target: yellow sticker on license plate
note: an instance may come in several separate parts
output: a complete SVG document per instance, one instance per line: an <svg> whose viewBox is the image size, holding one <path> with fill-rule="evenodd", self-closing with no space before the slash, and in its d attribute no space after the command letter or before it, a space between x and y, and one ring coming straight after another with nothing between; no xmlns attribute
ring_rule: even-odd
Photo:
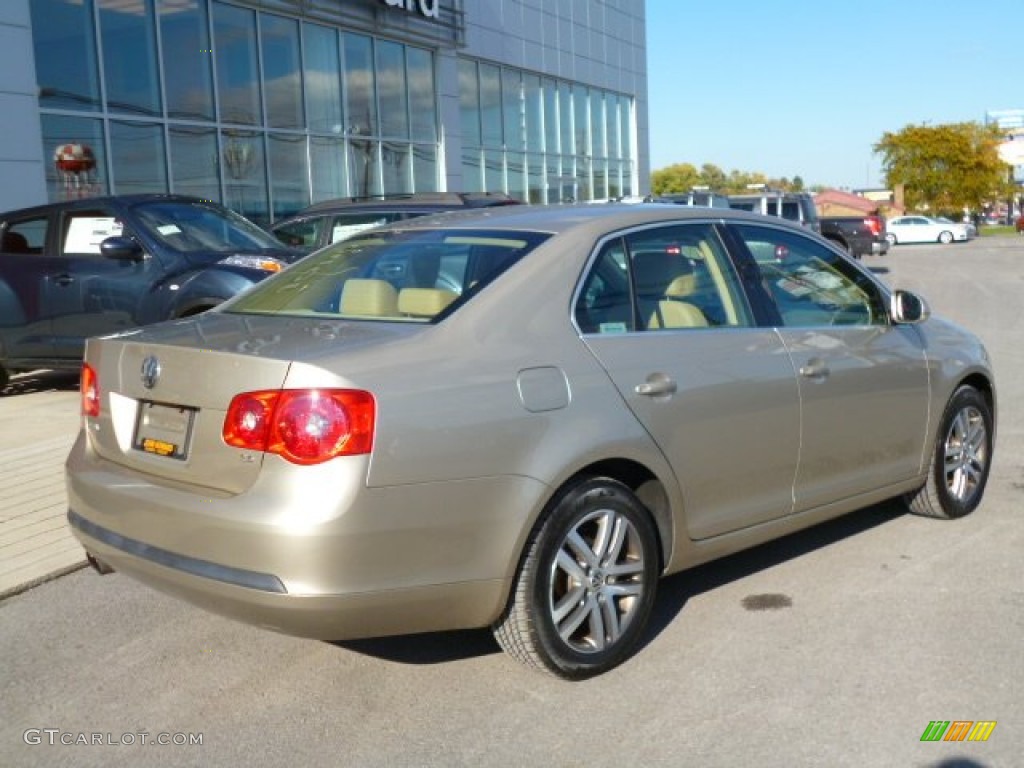
<svg viewBox="0 0 1024 768"><path fill-rule="evenodd" d="M140 401L133 444L137 450L159 456L185 460L196 409L191 408L159 404Z"/></svg>

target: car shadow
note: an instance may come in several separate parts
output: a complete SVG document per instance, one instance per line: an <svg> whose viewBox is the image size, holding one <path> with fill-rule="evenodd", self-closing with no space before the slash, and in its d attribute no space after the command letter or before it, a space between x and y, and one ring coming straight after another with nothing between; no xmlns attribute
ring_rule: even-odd
<svg viewBox="0 0 1024 768"><path fill-rule="evenodd" d="M35 393L55 391L73 391L79 388L79 372L68 370L37 370L12 376L7 386L0 390L0 397L8 397Z"/></svg>
<svg viewBox="0 0 1024 768"><path fill-rule="evenodd" d="M641 648L651 643L676 617L691 598L810 553L894 520L907 514L905 505L899 500L890 500L737 553L673 575L662 580ZM745 600L744 605L751 611L775 606L758 606ZM764 599L776 597L788 604L787 596L761 595Z"/></svg>
<svg viewBox="0 0 1024 768"><path fill-rule="evenodd" d="M669 626L691 598L897 519L907 513L901 502L895 500L866 508L842 517L674 575L660 581L654 607L638 652L648 645ZM333 642L334 646L377 658L406 665L431 665L500 653L500 649L489 629L475 629Z"/></svg>
<svg viewBox="0 0 1024 768"><path fill-rule="evenodd" d="M871 273L882 275L890 273L890 269L885 266L871 266L867 268Z"/></svg>

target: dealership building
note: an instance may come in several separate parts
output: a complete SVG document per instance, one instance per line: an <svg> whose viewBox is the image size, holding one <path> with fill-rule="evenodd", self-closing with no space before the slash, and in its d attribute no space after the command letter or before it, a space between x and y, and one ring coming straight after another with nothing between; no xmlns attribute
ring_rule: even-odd
<svg viewBox="0 0 1024 768"><path fill-rule="evenodd" d="M440 191L500 191L533 203L602 199L636 194L647 188L648 168L645 0L2 0L0 12L0 210L71 198L144 192L176 192L213 199L264 223L323 199Z"/></svg>

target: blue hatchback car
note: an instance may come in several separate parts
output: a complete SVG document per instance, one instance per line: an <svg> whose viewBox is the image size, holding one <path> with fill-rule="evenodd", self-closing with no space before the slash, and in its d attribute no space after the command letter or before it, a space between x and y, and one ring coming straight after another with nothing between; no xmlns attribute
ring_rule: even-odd
<svg viewBox="0 0 1024 768"><path fill-rule="evenodd" d="M202 312L249 287L301 257L303 252L288 248L253 223L218 204L186 196L152 194L79 199L0 214L0 391L15 371L40 368L79 368L86 338Z"/></svg>

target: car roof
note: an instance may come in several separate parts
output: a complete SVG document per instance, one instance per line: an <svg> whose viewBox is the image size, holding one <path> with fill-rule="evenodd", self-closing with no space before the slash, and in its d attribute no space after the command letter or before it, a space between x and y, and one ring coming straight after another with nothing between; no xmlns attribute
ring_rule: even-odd
<svg viewBox="0 0 1024 768"><path fill-rule="evenodd" d="M723 208L681 206L669 203L645 203L639 204L609 203L601 205L573 204L503 206L442 213L442 216L424 216L384 225L373 231L432 229L443 227L447 229L482 229L543 232L555 234L572 230L592 229L594 237L599 237L605 233L647 224L696 221L735 221L739 223L755 223L790 229L807 234L806 229L786 220L743 211Z"/></svg>
<svg viewBox="0 0 1024 768"><path fill-rule="evenodd" d="M200 203L222 207L219 203L206 199L183 195L163 193L138 193L125 195L109 195L54 202L35 206L7 211L0 214L0 220L4 220L36 215L44 215L56 210L69 210L87 208L100 205L111 204L133 207L146 202L159 201L190 203Z"/></svg>
<svg viewBox="0 0 1024 768"><path fill-rule="evenodd" d="M291 218L297 218L317 213L356 210L400 211L405 210L446 210L454 208L470 208L520 204L520 201L502 193L465 193L446 192L442 193L427 193L405 194L360 198L335 198L316 203L300 211Z"/></svg>

